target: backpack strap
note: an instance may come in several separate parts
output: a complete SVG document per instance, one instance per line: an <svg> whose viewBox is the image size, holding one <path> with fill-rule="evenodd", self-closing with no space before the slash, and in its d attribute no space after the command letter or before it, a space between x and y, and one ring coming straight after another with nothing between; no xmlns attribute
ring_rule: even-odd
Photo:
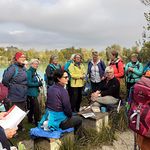
<svg viewBox="0 0 150 150"><path fill-rule="evenodd" d="M18 73L19 69L17 65L15 64L11 65L15 67L15 72L12 78L14 78Z"/></svg>

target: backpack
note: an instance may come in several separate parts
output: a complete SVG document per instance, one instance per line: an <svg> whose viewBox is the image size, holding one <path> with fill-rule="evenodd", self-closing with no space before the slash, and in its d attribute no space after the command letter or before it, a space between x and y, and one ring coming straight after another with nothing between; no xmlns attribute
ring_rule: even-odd
<svg viewBox="0 0 150 150"><path fill-rule="evenodd" d="M14 78L18 73L19 68L18 67L16 64L12 64L12 65L8 67L8 68L4 70L3 77L5 77L5 73L6 73L9 67L14 66L15 68L15 72L12 78Z"/></svg>
<svg viewBox="0 0 150 150"><path fill-rule="evenodd" d="M59 64L56 66L52 64L47 65L50 66L50 71L53 72L56 70L61 68L61 66ZM48 83L48 79L46 73L44 73L44 80L47 85Z"/></svg>
<svg viewBox="0 0 150 150"><path fill-rule="evenodd" d="M129 121L129 128L133 130L135 132L143 136L148 137L150 138L150 78L143 76L133 87L133 91L131 93L131 103L130 108L128 113Z"/></svg>
<svg viewBox="0 0 150 150"><path fill-rule="evenodd" d="M118 64L119 62L118 60L115 64L118 71L119 72L118 68ZM125 72L124 75L123 75L120 77L118 78L124 78L125 76ZM124 65L124 70L125 68L125 63Z"/></svg>
<svg viewBox="0 0 150 150"><path fill-rule="evenodd" d="M7 99L8 92L8 88L1 83L0 84L0 103L3 103L5 99L6 97Z"/></svg>

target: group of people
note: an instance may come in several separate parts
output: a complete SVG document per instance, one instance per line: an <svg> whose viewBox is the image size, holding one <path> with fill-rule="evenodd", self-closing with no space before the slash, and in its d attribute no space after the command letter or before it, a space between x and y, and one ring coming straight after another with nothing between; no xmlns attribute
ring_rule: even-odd
<svg viewBox="0 0 150 150"><path fill-rule="evenodd" d="M100 59L97 51L92 51L92 57L91 61L89 61L87 69L82 62L82 58L81 54L73 54L70 59L65 63L63 67L58 63L58 56L52 55L45 71L44 79L46 83L47 97L45 109L45 112L48 113L48 127L53 130L62 129L66 129L71 127L75 127L75 133L79 129L82 123L82 119L78 116L73 114L79 113L79 111L82 99L82 91L86 81L85 82L86 75L90 81L91 85L91 106L96 106L100 107L102 104L106 105L111 104L115 104L119 101L120 97L120 80L124 77L126 82L128 93L129 93L131 87L140 79L143 74L144 70L142 63L138 61L138 55L134 53L131 56L131 61L124 66L123 60L119 56L117 51L111 51L110 61L107 67L102 59ZM7 110L14 104L20 108L25 111L30 110L28 114L28 119L29 123L33 123L37 126L41 126L40 121L41 114L38 100L38 96L40 91L39 88L43 85L42 80L39 76L37 72L38 66L40 63L39 59L33 59L29 62L30 66L28 69L25 65L26 57L23 52L17 52L14 57L14 61L4 72L2 82L4 85L8 87L9 91L8 95L9 103ZM23 131L24 129L23 124L19 123L18 129ZM150 64L146 64L149 66ZM148 68L147 66L145 70Z"/></svg>

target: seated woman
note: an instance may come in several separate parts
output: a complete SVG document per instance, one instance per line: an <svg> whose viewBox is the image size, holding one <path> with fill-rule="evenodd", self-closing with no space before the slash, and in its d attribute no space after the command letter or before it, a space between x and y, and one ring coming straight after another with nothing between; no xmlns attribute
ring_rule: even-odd
<svg viewBox="0 0 150 150"><path fill-rule="evenodd" d="M116 104L119 100L120 96L119 95L120 89L120 85L119 80L116 79L114 75L114 71L112 67L111 66L107 66L105 70L105 75L106 77L103 81L102 79L101 88L100 90L93 93L92 92L91 99L94 103L93 102L92 106L100 106L100 104L104 104L107 105L112 104Z"/></svg>
<svg viewBox="0 0 150 150"><path fill-rule="evenodd" d="M68 73L65 71L61 69L57 70L55 70L54 75L54 80L55 84L54 85L49 87L47 93L46 111L45 115L40 122L40 126L45 120L45 117L48 116L48 128L51 130L59 130L59 128L63 129L64 130L68 128L74 127L75 131L81 126L82 122L81 118L78 116L72 116L72 112L70 102L68 93L66 89L64 88L65 86L68 82Z"/></svg>

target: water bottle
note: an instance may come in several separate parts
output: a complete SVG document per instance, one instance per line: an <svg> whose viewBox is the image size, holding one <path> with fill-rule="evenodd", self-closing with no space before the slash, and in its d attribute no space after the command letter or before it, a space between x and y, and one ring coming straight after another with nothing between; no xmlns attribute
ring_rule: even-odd
<svg viewBox="0 0 150 150"><path fill-rule="evenodd" d="M101 110L102 113L107 112L107 108L103 106L102 105Z"/></svg>

